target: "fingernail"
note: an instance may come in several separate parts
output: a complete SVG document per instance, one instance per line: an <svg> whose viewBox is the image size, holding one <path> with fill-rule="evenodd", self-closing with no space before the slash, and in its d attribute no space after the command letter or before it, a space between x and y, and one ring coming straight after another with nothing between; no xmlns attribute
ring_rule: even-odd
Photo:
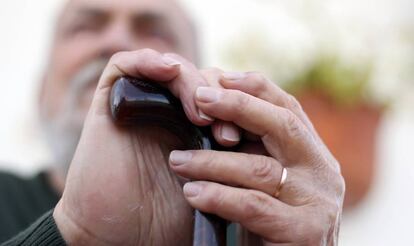
<svg viewBox="0 0 414 246"><path fill-rule="evenodd" d="M170 160L171 164L176 165L180 165L184 164L188 162L192 159L192 153L188 151L179 151L175 150L177 151L172 151L170 155Z"/></svg>
<svg viewBox="0 0 414 246"><path fill-rule="evenodd" d="M200 118L201 118L208 121L214 121L214 118L211 117L206 114L199 109L198 111Z"/></svg>
<svg viewBox="0 0 414 246"><path fill-rule="evenodd" d="M246 74L245 73L237 72L227 72L222 74L222 77L228 80L240 80L245 78L246 76Z"/></svg>
<svg viewBox="0 0 414 246"><path fill-rule="evenodd" d="M163 62L167 65L170 66L180 66L182 63L175 59L168 56L165 56L165 54L162 58Z"/></svg>
<svg viewBox="0 0 414 246"><path fill-rule="evenodd" d="M217 89L209 87L198 87L196 91L196 99L200 101L209 103L218 101L220 92Z"/></svg>
<svg viewBox="0 0 414 246"><path fill-rule="evenodd" d="M183 189L184 195L187 197L195 197L199 195L202 189L202 186L199 184L191 182L187 182L184 186Z"/></svg>
<svg viewBox="0 0 414 246"><path fill-rule="evenodd" d="M240 136L239 132L236 127L229 125L225 124L222 126L221 133L222 138L228 141L234 142L238 142L240 140Z"/></svg>

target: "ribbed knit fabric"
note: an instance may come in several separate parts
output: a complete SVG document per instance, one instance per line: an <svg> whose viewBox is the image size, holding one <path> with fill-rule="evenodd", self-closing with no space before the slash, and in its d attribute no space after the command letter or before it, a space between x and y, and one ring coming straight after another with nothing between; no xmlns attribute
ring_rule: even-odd
<svg viewBox="0 0 414 246"><path fill-rule="evenodd" d="M59 195L51 188L45 173L41 173L31 178L24 178L8 173L0 172L0 245L64 245L64 242L53 220L52 211L59 199Z"/></svg>
<svg viewBox="0 0 414 246"><path fill-rule="evenodd" d="M13 246L17 245L26 246L65 246L66 244L61 235L54 221L52 214L53 211L49 211L28 228L7 242L0 245L3 246Z"/></svg>

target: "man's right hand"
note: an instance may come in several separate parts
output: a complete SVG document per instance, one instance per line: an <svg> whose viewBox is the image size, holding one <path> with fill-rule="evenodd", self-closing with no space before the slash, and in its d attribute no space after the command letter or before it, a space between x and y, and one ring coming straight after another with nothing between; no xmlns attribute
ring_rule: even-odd
<svg viewBox="0 0 414 246"><path fill-rule="evenodd" d="M191 245L192 227L192 209L185 200L182 192L181 185L175 175L168 168L168 158L170 151L177 148L178 142L169 132L158 129L140 127L132 128L123 128L116 125L112 118L109 106L109 96L113 83L118 77L126 75L158 81L165 84L182 102L188 118L196 125L207 125L213 122L198 111L193 98L194 92L198 86L207 86L207 82L193 65L177 55L164 55L152 50L144 50L118 53L111 59L99 81L91 106L84 125L83 132L69 170L63 195L55 209L54 216L57 225L67 243L92 245L96 244L143 245ZM222 139L217 140L223 144L228 145L236 144Z"/></svg>

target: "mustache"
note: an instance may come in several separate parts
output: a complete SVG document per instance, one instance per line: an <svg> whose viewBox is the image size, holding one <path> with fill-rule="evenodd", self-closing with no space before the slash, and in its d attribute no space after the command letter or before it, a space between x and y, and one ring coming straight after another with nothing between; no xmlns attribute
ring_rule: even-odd
<svg viewBox="0 0 414 246"><path fill-rule="evenodd" d="M96 59L82 67L79 72L73 76L73 78L69 81L70 83L69 90L73 90L77 92L81 89L87 88L88 87L92 84L96 84L98 81L105 67L109 60L107 59L99 58L101 59ZM69 94L71 94L71 91L69 91Z"/></svg>
<svg viewBox="0 0 414 246"><path fill-rule="evenodd" d="M69 80L69 84L66 102L64 104L64 108L69 111L73 110L73 107L76 106L84 92L86 90L93 85L97 84L99 79L109 60L108 58L99 58L90 62L84 66Z"/></svg>
<svg viewBox="0 0 414 246"><path fill-rule="evenodd" d="M67 92L66 97L63 101L62 109L61 114L56 118L59 118L62 124L66 121L67 124L74 123L78 123L83 122L83 116L81 111L79 111L81 108L80 104L85 96L85 94L92 86L96 86L101 75L106 66L110 59L102 58L98 58L88 63L81 68L69 81L68 91Z"/></svg>

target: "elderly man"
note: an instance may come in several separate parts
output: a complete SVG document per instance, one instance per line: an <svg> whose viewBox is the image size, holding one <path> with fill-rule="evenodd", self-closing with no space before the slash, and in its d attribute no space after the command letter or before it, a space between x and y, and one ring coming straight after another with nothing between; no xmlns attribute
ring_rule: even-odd
<svg viewBox="0 0 414 246"><path fill-rule="evenodd" d="M99 245L191 245L193 209L215 214L239 225L247 242L268 245L333 245L337 243L344 191L344 184L338 164L322 142L296 100L262 75L254 72L225 72L218 69L199 70L195 65L197 58L195 35L190 22L174 0L70 0L66 6L59 20L48 66L40 93L40 110L45 132L55 155L55 164L53 168L29 180L6 174L0 174L0 238L8 245L62 245L66 244ZM188 119L195 125L211 127L215 139L223 146L235 146L243 139L242 145L234 152L203 150L173 151L177 146L175 137L167 131L149 127L124 128L116 125L110 115L109 96L113 82L123 74L159 82L180 99ZM195 181L180 185L179 176Z"/></svg>

